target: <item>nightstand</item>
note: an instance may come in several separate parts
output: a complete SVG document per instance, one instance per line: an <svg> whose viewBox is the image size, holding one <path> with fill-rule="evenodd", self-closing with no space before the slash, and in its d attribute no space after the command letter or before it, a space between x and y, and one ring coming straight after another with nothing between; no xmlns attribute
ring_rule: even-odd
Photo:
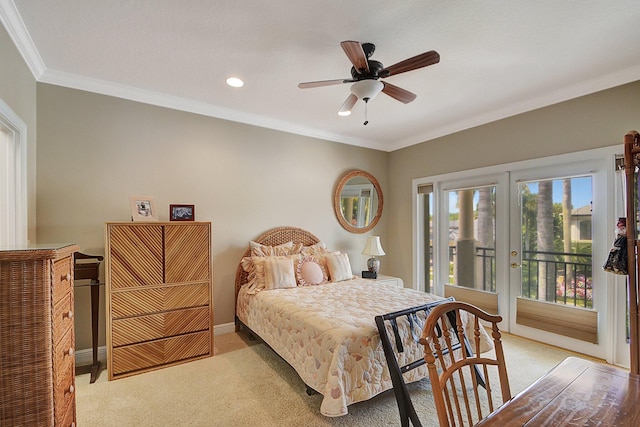
<svg viewBox="0 0 640 427"><path fill-rule="evenodd" d="M403 280L399 278L395 277L378 274L377 279L366 279L378 284L391 284L396 286L400 288L404 287Z"/></svg>

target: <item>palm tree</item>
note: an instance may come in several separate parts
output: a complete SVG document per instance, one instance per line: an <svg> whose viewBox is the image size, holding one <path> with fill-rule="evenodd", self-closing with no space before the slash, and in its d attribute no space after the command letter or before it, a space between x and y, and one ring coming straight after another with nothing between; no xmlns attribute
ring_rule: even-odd
<svg viewBox="0 0 640 427"><path fill-rule="evenodd" d="M572 209L571 198L572 196L571 181L570 177L563 180L562 216L563 222L563 252L567 253L567 254L572 252L571 239L571 221ZM571 262L571 255L565 255L565 262Z"/></svg>
<svg viewBox="0 0 640 427"><path fill-rule="evenodd" d="M478 189L479 193L477 218L478 228L478 238L480 247L489 249L495 247L495 232L494 234L495 225L494 218L493 187L481 187ZM492 274L493 270L491 262L484 262L483 278L485 278L484 282L480 280L483 290L494 291L494 279ZM481 260L485 260L488 258L482 257Z"/></svg>
<svg viewBox="0 0 640 427"><path fill-rule="evenodd" d="M552 181L547 181L539 181L538 186L537 227L537 252L554 252L553 204L552 199ZM548 275L547 261L552 261L554 256L547 254L538 254L539 266L538 270L539 286L538 300L547 300L548 292L555 292L555 287Z"/></svg>

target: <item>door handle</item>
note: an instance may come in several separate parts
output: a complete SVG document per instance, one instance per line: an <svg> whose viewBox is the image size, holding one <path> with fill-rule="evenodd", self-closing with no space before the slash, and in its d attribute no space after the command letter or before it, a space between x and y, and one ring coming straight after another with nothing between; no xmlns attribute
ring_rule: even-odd
<svg viewBox="0 0 640 427"><path fill-rule="evenodd" d="M515 268L513 269L520 267L520 264L516 263L517 262L512 262L511 264L511 268Z"/></svg>

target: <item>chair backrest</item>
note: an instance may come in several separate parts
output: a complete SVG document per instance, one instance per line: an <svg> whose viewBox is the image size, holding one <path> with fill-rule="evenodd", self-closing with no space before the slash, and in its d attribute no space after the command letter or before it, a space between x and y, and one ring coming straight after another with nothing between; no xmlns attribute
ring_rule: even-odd
<svg viewBox="0 0 640 427"><path fill-rule="evenodd" d="M504 403L511 399L511 395L498 323L502 321L502 316L489 314L474 306L463 302L456 301L444 303L433 308L427 318L420 342L424 345L424 352L440 426L472 426L484 418ZM481 353L480 335L484 324L490 327L494 348L492 352ZM464 341L472 342L474 351L455 351L455 346ZM485 384L481 384L476 374L481 369ZM491 386L497 383L499 387L495 389Z"/></svg>
<svg viewBox="0 0 640 427"><path fill-rule="evenodd" d="M453 298L448 298L430 303L382 315L376 316L375 320L380 336L401 418L402 427L408 427L410 420L414 427L421 426L404 380L403 374L425 365L423 349L419 342L428 313L437 305L455 300ZM423 370L422 377L427 374Z"/></svg>

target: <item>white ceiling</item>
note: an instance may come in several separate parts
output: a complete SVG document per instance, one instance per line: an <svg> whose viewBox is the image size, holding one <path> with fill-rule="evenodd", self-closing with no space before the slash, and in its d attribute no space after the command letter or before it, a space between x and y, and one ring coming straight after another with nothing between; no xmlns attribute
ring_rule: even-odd
<svg viewBox="0 0 640 427"><path fill-rule="evenodd" d="M0 0L0 18L38 81L76 88L344 143L390 151L495 120L640 79L640 0L439 0L346 0L238 0ZM349 84L299 90L298 82L349 78L351 65L339 45L344 39L375 43L376 50L372 57L387 66L432 49L440 53L441 63L385 79L418 95L415 101L405 105L381 93L368 104L368 126L364 126L364 103L358 103L350 117L339 117L336 112L349 94ZM246 81L242 89L229 88L224 81L231 74Z"/></svg>

